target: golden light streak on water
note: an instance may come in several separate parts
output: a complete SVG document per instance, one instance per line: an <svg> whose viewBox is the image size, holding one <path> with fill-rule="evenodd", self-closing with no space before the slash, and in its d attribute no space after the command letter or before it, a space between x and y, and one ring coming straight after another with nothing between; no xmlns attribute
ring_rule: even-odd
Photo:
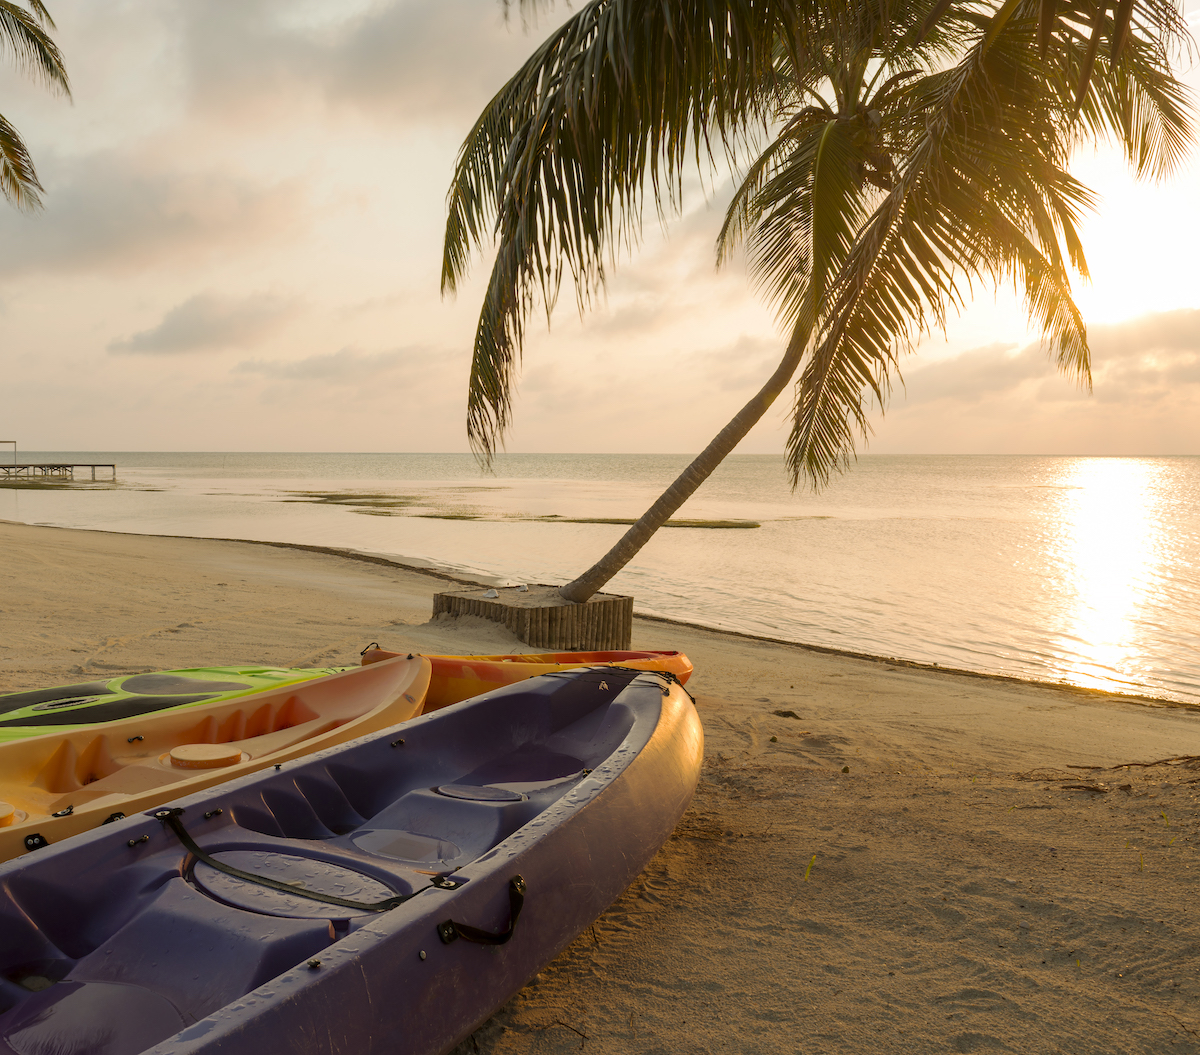
<svg viewBox="0 0 1200 1055"><path fill-rule="evenodd" d="M1064 577L1065 631L1071 643L1063 652L1074 657L1066 681L1086 687L1127 691L1131 682L1137 683L1139 613L1157 576L1163 543L1158 478L1162 468L1150 461L1120 458L1079 458L1063 466L1060 482L1064 490L1058 513L1059 521L1054 550Z"/></svg>

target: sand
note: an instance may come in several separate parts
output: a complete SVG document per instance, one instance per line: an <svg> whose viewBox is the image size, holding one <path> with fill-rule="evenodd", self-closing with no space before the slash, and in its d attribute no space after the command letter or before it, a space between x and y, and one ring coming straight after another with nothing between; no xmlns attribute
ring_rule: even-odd
<svg viewBox="0 0 1200 1055"><path fill-rule="evenodd" d="M593 926L455 1052L467 1053L936 1052L1200 1052L1199 768L1190 761L1128 766L1200 754L1200 711L1054 686L974 676L739 637L661 621L635 620L634 647L684 650L697 667L691 683L706 733L706 760L696 798L673 836L638 880ZM0 690L25 689L103 674L213 664L321 665L356 662L363 646L447 652L525 651L506 630L477 620L430 620L431 596L446 580L402 568L271 546L73 531L0 523Z"/></svg>

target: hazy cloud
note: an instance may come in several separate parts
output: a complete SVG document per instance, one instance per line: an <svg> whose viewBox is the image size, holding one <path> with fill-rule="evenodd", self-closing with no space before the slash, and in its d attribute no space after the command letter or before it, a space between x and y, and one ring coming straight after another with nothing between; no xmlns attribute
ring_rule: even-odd
<svg viewBox="0 0 1200 1055"><path fill-rule="evenodd" d="M710 386L725 391L735 392L760 388L768 379L786 351L786 342L779 338L765 338L743 334L729 347L698 352L687 358L687 371L694 376L704 378Z"/></svg>
<svg viewBox="0 0 1200 1055"><path fill-rule="evenodd" d="M1095 362L1155 354L1173 355L1177 353L1194 356L1200 353L1200 309L1180 309L1174 311L1150 314L1115 324L1089 327L1089 340Z"/></svg>
<svg viewBox="0 0 1200 1055"><path fill-rule="evenodd" d="M396 0L392 3L329 5L306 21L290 0L207 0L200 8L190 4L180 9L187 21L183 41L194 98L208 105L237 106L251 93L260 105L267 94L282 104L293 104L298 92L318 93L331 101L417 123L456 112L468 122L557 24L572 13L564 4L556 15L525 32L518 17L507 26L498 0Z"/></svg>
<svg viewBox="0 0 1200 1055"><path fill-rule="evenodd" d="M438 358L427 349L419 347L406 347L388 351L371 353L345 348L333 353L315 355L296 361L276 360L245 360L233 368L236 373L256 374L277 380L334 383L350 385L360 385L378 375L392 373L404 367Z"/></svg>
<svg viewBox="0 0 1200 1055"><path fill-rule="evenodd" d="M57 174L48 184L44 211L31 215L0 208L0 240L6 249L0 259L0 275L25 274L32 270L77 271L98 267L139 268L168 259L194 259L197 254L232 245L260 242L265 236L282 231L294 234L303 209L297 183L263 187L227 173L151 172L137 159L109 152L67 159L41 167Z"/></svg>
<svg viewBox="0 0 1200 1055"><path fill-rule="evenodd" d="M389 110L412 118L457 112L473 118L561 18L524 32L517 18L505 28L501 6L494 0L443 0L435 5L419 0L407 0L385 6L360 19L342 39L332 43L325 68L329 93L336 98L352 101L362 108Z"/></svg>
<svg viewBox="0 0 1200 1055"><path fill-rule="evenodd" d="M1093 326L1088 329L1093 371L1093 398L1101 402L1145 402L1165 398L1175 387L1200 383L1200 310L1185 309L1152 314L1115 324ZM959 356L915 367L906 376L903 401L907 407L942 400L976 403L1011 393L1029 382L1038 382L1031 395L1040 401L1076 401L1087 392L1075 383L1073 377L1060 371L1042 344L1034 343L1012 355L1013 344L998 344L972 350Z"/></svg>
<svg viewBox="0 0 1200 1055"><path fill-rule="evenodd" d="M974 402L1014 389L1030 379L1048 374L1053 369L1038 346L1030 346L1016 355L1010 354L1017 345L1010 343L999 343L974 349L955 357L917 367L906 375L903 390L904 403L911 405L945 399Z"/></svg>
<svg viewBox="0 0 1200 1055"><path fill-rule="evenodd" d="M294 311L292 303L274 296L261 294L239 299L230 299L201 293L170 309L156 326L108 344L109 352L159 355L199 351L214 351L248 344L272 331Z"/></svg>

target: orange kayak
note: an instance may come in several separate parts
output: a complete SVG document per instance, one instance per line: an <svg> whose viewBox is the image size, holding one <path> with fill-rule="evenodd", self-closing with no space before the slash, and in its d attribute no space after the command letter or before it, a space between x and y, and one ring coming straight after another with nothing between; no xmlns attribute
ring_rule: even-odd
<svg viewBox="0 0 1200 1055"><path fill-rule="evenodd" d="M682 683L686 683L694 668L684 653L672 651L601 651L475 656L443 655L425 655L433 668L422 714L427 713L495 689L541 675L593 665L615 665L645 671L664 671L672 674ZM363 652L361 664L365 665L407 654L380 649L377 645Z"/></svg>
<svg viewBox="0 0 1200 1055"><path fill-rule="evenodd" d="M366 668L360 667L235 698L72 728L65 732L0 743L0 861L201 789L382 729L420 714L431 665L417 656Z"/></svg>

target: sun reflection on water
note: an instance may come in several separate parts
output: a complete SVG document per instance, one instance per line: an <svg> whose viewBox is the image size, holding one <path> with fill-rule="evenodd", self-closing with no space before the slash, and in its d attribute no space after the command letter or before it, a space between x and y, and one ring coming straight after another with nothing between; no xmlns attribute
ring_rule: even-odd
<svg viewBox="0 0 1200 1055"><path fill-rule="evenodd" d="M1113 458L1080 458L1063 465L1058 483L1063 489L1050 542L1061 573L1059 584L1068 672L1065 681L1087 687L1126 691L1136 683L1142 648L1139 616L1158 577L1162 551L1161 466L1148 460Z"/></svg>

